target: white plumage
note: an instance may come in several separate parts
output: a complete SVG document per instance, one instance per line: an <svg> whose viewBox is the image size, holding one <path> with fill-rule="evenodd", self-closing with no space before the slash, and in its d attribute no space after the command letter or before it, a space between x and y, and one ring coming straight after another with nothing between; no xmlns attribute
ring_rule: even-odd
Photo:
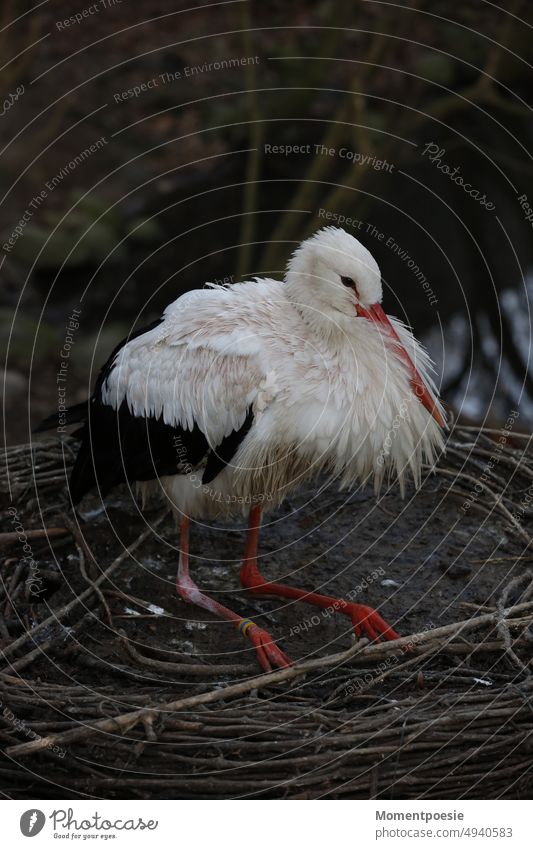
<svg viewBox="0 0 533 849"><path fill-rule="evenodd" d="M257 279L228 286L213 286L187 293L168 306L160 325L127 343L118 353L101 391L103 402L116 408L125 400L135 417L162 417L166 424L191 430L196 423L213 450L228 436L242 427L250 409L254 420L230 461L209 485L202 485L202 471L182 463L178 475L164 476L157 482L179 513L194 517L242 514L255 502L267 508L278 504L290 490L324 469L338 475L341 487L372 478L377 489L386 473L394 473L402 486L408 469L418 485L423 461L431 462L442 445L443 414L430 373L431 361L409 329L396 319L389 320L402 346L386 326L365 317L366 310L382 301L381 275L374 259L358 240L340 229L327 227L301 245L290 260L285 280ZM426 396L413 390L413 374L426 386Z"/></svg>

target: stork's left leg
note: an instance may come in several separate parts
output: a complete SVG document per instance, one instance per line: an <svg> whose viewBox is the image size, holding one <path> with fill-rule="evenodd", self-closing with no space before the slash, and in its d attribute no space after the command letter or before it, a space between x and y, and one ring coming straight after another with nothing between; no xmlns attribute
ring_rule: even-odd
<svg viewBox="0 0 533 849"><path fill-rule="evenodd" d="M260 573L257 564L257 550L261 517L261 505L255 505L250 509L248 530L244 558L240 574L241 585L255 594L260 595L300 600L323 609L330 609L351 619L356 636L366 635L371 639L377 639L394 640L399 638L399 634L393 630L377 611L368 606L280 584L267 582Z"/></svg>
<svg viewBox="0 0 533 849"><path fill-rule="evenodd" d="M191 577L189 571L189 529L190 521L188 516L183 516L180 528L180 551L178 572L176 580L176 588L181 597L186 601L208 610L218 617L231 621L238 629L254 646L259 663L265 671L271 671L273 666L281 668L287 667L292 663L289 659L277 646L268 632L258 626L248 618L244 618L202 593Z"/></svg>

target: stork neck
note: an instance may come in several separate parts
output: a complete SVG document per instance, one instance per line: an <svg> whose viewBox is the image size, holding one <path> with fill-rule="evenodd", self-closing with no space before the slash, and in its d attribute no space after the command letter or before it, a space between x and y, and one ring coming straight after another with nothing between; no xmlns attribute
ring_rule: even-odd
<svg viewBox="0 0 533 849"><path fill-rule="evenodd" d="M288 273L286 279L286 293L289 300L306 326L321 340L326 342L329 347L336 349L342 349L346 344L346 337L353 334L354 326L353 318L348 316L341 312L332 308L328 302L322 302L316 298L317 289L308 282L314 278L300 273Z"/></svg>

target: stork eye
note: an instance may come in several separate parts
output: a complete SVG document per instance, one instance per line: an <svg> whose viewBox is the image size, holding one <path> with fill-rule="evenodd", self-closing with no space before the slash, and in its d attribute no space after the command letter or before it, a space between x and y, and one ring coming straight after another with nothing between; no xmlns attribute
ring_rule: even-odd
<svg viewBox="0 0 533 849"><path fill-rule="evenodd" d="M343 276L341 276L341 280L343 284L354 291L357 297L359 297L359 295L355 282L351 278Z"/></svg>

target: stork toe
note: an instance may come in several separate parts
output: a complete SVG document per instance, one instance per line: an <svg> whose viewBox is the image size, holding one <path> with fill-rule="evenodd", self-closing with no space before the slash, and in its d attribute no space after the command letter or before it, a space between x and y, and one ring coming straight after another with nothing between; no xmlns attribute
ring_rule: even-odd
<svg viewBox="0 0 533 849"><path fill-rule="evenodd" d="M357 637L366 636L372 640L395 640L401 637L381 616L377 611L366 605L352 603L348 603L346 607L342 609L342 613L348 616L351 620Z"/></svg>
<svg viewBox="0 0 533 849"><path fill-rule="evenodd" d="M272 671L273 666L280 668L287 668L292 665L292 662L282 650L277 646L270 633L254 624L248 628L246 635L255 648L258 660L262 668L267 672Z"/></svg>

